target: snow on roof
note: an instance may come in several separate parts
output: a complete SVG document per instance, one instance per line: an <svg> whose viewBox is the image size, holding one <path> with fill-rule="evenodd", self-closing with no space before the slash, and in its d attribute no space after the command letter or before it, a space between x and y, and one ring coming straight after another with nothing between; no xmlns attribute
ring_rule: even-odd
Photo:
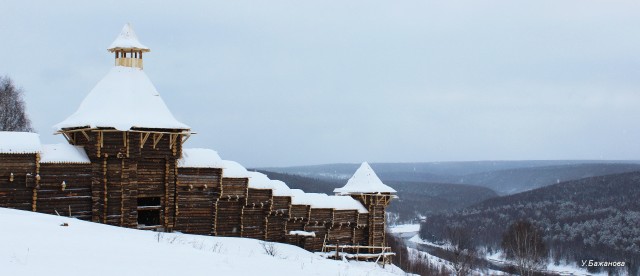
<svg viewBox="0 0 640 276"><path fill-rule="evenodd" d="M349 196L330 196L328 197L334 207L332 208L339 210L356 210L360 213L368 213L368 211L360 202L353 198Z"/></svg>
<svg viewBox="0 0 640 276"><path fill-rule="evenodd" d="M232 178L248 178L248 172L243 166L238 163L234 161L227 160L223 160L222 162L223 170L223 177Z"/></svg>
<svg viewBox="0 0 640 276"><path fill-rule="evenodd" d="M178 161L178 167L193 168L224 168L222 160L216 151L210 149L198 148L184 148L182 151L182 157Z"/></svg>
<svg viewBox="0 0 640 276"><path fill-rule="evenodd" d="M117 49L126 49L141 50L146 52L151 50L144 45L140 43L130 23L126 23L121 32L111 44L107 50L113 51Z"/></svg>
<svg viewBox="0 0 640 276"><path fill-rule="evenodd" d="M297 205L309 205L313 208L318 208L342 210L356 210L361 213L368 213L367 209L358 201L348 196L330 196L325 194L319 193L306 193L299 189L291 189L290 192L292 196L292 204Z"/></svg>
<svg viewBox="0 0 640 276"><path fill-rule="evenodd" d="M35 133L26 132L22 132L0 131L0 153L9 153L13 154L30 153L36 153L41 151L41 145L39 135Z"/></svg>
<svg viewBox="0 0 640 276"><path fill-rule="evenodd" d="M334 192L339 195L358 194L385 193L397 193L394 189L386 185L381 181L367 162L363 162L356 172L354 174L348 181L344 187L334 189Z"/></svg>
<svg viewBox="0 0 640 276"><path fill-rule="evenodd" d="M250 188L261 189L272 189L272 196L292 196L289 188L284 182L277 180L272 180L268 178L264 173L248 171L246 174L249 176L249 181L248 185Z"/></svg>
<svg viewBox="0 0 640 276"><path fill-rule="evenodd" d="M130 67L115 66L110 71L91 91L82 102L76 112L63 121L53 127L59 130L64 128L81 127L113 127L119 130L128 130L134 127L145 128L176 129L189 129L190 127L176 120L145 73L141 69Z"/></svg>
<svg viewBox="0 0 640 276"><path fill-rule="evenodd" d="M273 196L290 196L292 195L291 190L286 184L285 182L278 180L270 180L273 188Z"/></svg>
<svg viewBox="0 0 640 276"><path fill-rule="evenodd" d="M303 190L297 189L290 189L291 197L292 195L291 204L298 205L311 205L311 203L310 198L306 196L306 194Z"/></svg>
<svg viewBox="0 0 640 276"><path fill-rule="evenodd" d="M273 187L271 183L271 181L266 175L259 172L248 171L246 174L249 178L248 186L249 188L260 189L272 189Z"/></svg>
<svg viewBox="0 0 640 276"><path fill-rule="evenodd" d="M59 144L47 144L42 146L42 150L40 162L43 163L83 163L87 164L91 163L83 147L81 146L74 146L67 143L61 143Z"/></svg>
<svg viewBox="0 0 640 276"><path fill-rule="evenodd" d="M289 231L289 235L303 236L316 237L315 232L311 232L298 230L291 230L293 231Z"/></svg>

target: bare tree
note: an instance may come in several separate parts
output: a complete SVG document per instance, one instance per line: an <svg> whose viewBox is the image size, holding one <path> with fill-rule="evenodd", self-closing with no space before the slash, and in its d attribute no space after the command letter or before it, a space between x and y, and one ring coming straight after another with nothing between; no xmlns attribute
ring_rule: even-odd
<svg viewBox="0 0 640 276"><path fill-rule="evenodd" d="M266 255L274 256L274 257L278 255L278 249L275 243L274 242L260 241L260 243Z"/></svg>
<svg viewBox="0 0 640 276"><path fill-rule="evenodd" d="M23 93L21 89L15 87L12 80L8 77L0 77L0 131L33 131L30 121L25 112L25 104L23 100Z"/></svg>
<svg viewBox="0 0 640 276"><path fill-rule="evenodd" d="M456 275L461 276L468 275L475 264L476 256L473 243L470 232L465 228L461 226L448 226L445 230L445 239L452 245L451 251L453 255L451 261Z"/></svg>
<svg viewBox="0 0 640 276"><path fill-rule="evenodd" d="M547 252L542 235L533 224L527 221L517 221L509 226L503 237L502 244L502 248L506 254L507 258L511 259L515 261L521 275L533 275L535 270L540 269L546 260Z"/></svg>

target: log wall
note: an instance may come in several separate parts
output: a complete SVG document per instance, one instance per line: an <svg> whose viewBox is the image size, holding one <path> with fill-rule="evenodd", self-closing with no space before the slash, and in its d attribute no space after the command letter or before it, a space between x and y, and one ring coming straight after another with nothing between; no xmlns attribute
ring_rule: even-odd
<svg viewBox="0 0 640 276"><path fill-rule="evenodd" d="M39 155L35 153L31 154L0 154L0 207L4 207L23 210L33 211L33 200L34 192L37 197L36 184L36 176L39 172Z"/></svg>
<svg viewBox="0 0 640 276"><path fill-rule="evenodd" d="M73 217L85 220L91 220L92 209L91 194L91 164L64 164L42 163L40 166L40 180L36 195L34 196L36 211L49 214ZM62 184L64 181L64 188Z"/></svg>
<svg viewBox="0 0 640 276"><path fill-rule="evenodd" d="M140 129L133 131L119 131L112 129L87 129L85 130L67 130L65 134L72 144L83 146L91 162L91 199L92 203L91 216L92 221L127 227L139 227L139 211L157 210L159 225L144 225L143 229L163 229L170 232L176 224L176 217L175 212L178 207L176 203L177 160L181 153L182 136L178 134L179 130ZM159 200L158 206L138 206L139 200L154 201Z"/></svg>
<svg viewBox="0 0 640 276"><path fill-rule="evenodd" d="M353 231L357 225L358 214L358 210L333 210L333 217L331 226L328 230L327 242L331 244L351 244L354 239Z"/></svg>
<svg viewBox="0 0 640 276"><path fill-rule="evenodd" d="M242 235L242 212L245 206L248 186L248 178L231 178L223 177L221 182L220 195L216 203L216 215L214 225L214 231L216 236L239 237Z"/></svg>
<svg viewBox="0 0 640 276"><path fill-rule="evenodd" d="M268 241L279 242L286 242L286 224L289 219L289 213L291 205L291 197L287 196L272 196L272 203L270 207L269 214L267 218L266 233L265 239Z"/></svg>
<svg viewBox="0 0 640 276"><path fill-rule="evenodd" d="M315 208L310 208L309 215L309 219L308 223L304 227L304 231L311 232L315 232L315 237L306 238L304 248L309 251L320 251L322 250L326 235L328 234L328 229L332 222L333 213L333 209Z"/></svg>
<svg viewBox="0 0 640 276"><path fill-rule="evenodd" d="M169 134L88 130L69 134L75 144L84 146L92 164L67 164L39 163L39 154L0 154L0 207L6 207L74 217L86 220L133 228L140 228L139 215L152 209L158 212L158 225L141 229L157 229L195 234L253 238L294 244L311 251L321 251L324 244L384 246L385 208L390 195L367 195L355 197L368 209L369 214L362 214L354 210L341 210L312 208L308 205L293 205L289 196L273 196L271 189L256 189L248 187L248 178L225 178L221 168L177 168L177 161L181 153L181 136ZM315 237L288 234L292 231L315 232ZM139 206L141 200L148 202L158 202L156 206Z"/></svg>
<svg viewBox="0 0 640 276"><path fill-rule="evenodd" d="M220 194L220 190L222 175L222 169L216 168L179 168L176 192L176 202L177 206L176 217L176 224L174 230L187 233L206 235L214 235L214 225L216 214L216 204Z"/></svg>
<svg viewBox="0 0 640 276"><path fill-rule="evenodd" d="M305 240L311 237L292 235L288 234L292 231L306 231L305 228L306 224L309 222L310 206L308 205L297 205L291 204L289 211L289 216L287 221L285 225L285 240L287 243L297 245L304 248L305 246Z"/></svg>
<svg viewBox="0 0 640 276"><path fill-rule="evenodd" d="M244 204L243 199L238 200L218 199L216 203L216 210L215 225L214 227L216 236L235 237L241 237L241 225L242 227L241 215Z"/></svg>
<svg viewBox="0 0 640 276"><path fill-rule="evenodd" d="M242 210L241 217L241 236L243 237L259 239L266 239L267 221L267 217L269 214L271 208L272 196L272 189L260 189L248 188L246 198L245 205Z"/></svg>

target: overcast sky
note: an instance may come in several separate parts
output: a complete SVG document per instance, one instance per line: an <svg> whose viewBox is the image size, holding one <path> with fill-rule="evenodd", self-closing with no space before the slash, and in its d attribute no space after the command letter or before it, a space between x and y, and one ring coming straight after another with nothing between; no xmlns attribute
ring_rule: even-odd
<svg viewBox="0 0 640 276"><path fill-rule="evenodd" d="M160 5L152 1L0 1L0 74L8 75L24 90L29 114L44 143L64 142L59 135L53 136L53 126L74 112L84 97L113 65L113 55L105 51L127 21L132 24L141 42L152 49L145 57L145 70L176 118L187 124L197 133L185 146L217 149L222 157L249 166L276 166L349 162L404 162L427 161L556 159L640 159L640 1L537 0L533 1L216 1L173 1Z"/></svg>

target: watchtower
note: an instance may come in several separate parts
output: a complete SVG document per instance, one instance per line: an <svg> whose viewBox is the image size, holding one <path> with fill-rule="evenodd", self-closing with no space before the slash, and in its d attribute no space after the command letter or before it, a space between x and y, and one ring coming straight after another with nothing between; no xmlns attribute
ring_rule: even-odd
<svg viewBox="0 0 640 276"><path fill-rule="evenodd" d="M103 79L93 88L82 102L76 112L63 121L53 127L72 145L83 146L92 163L92 221L134 228L171 230L175 223L175 185L177 169L177 161L181 155L182 144L191 134L190 127L176 120L143 70L142 55L151 50L139 42L131 25L127 24L107 50L115 54L115 65Z"/></svg>
<svg viewBox="0 0 640 276"><path fill-rule="evenodd" d="M337 195L348 195L359 201L368 211L368 231L366 231L368 242L368 246L381 247L385 247L385 210L391 199L396 198L396 191L392 188L386 185L381 181L367 162L363 162L344 187L335 189L334 192Z"/></svg>

